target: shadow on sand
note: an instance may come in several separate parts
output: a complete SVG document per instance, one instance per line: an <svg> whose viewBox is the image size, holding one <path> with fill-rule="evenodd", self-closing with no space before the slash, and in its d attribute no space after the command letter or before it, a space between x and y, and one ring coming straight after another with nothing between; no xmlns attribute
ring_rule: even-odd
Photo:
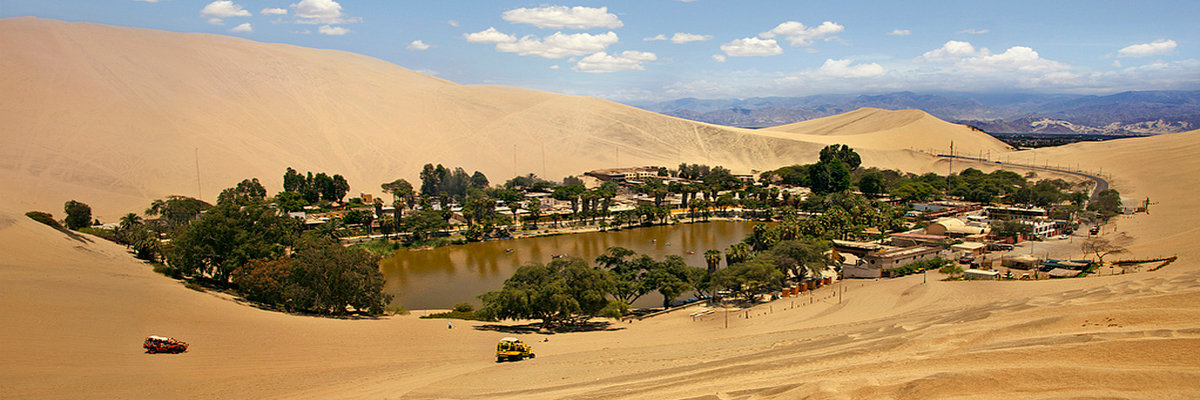
<svg viewBox="0 0 1200 400"><path fill-rule="evenodd" d="M611 331L623 330L625 327L615 326L610 322L600 322L588 321L586 322L556 326L549 329L542 329L541 323L533 323L521 325L509 325L489 324L473 327L477 330L490 331L514 334L533 334L537 333L546 334L552 334L578 332Z"/></svg>

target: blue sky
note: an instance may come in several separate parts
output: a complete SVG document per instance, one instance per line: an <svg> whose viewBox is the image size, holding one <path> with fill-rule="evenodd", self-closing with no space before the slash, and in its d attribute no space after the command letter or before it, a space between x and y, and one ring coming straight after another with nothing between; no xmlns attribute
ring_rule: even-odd
<svg viewBox="0 0 1200 400"><path fill-rule="evenodd" d="M496 84L592 96L633 103L688 97L710 98L875 93L901 91L1054 92L1105 94L1127 90L1200 89L1199 1L873 1L772 1L690 0L592 1L536 3L495 1L179 0L0 0L0 17L31 16L188 32L220 33L261 41L350 51L371 56L463 84Z"/></svg>

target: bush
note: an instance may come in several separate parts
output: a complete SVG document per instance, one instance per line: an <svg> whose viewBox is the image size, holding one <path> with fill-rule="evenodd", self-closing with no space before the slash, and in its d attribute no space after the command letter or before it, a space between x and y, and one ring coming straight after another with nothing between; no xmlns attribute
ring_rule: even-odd
<svg viewBox="0 0 1200 400"><path fill-rule="evenodd" d="M437 313L421 316L420 319L449 319L472 320L490 322L496 321L496 320L472 311L465 312L459 311L448 311L450 312Z"/></svg>
<svg viewBox="0 0 1200 400"><path fill-rule="evenodd" d="M460 312L470 312L474 311L474 307L471 303L464 302L453 305L453 311Z"/></svg>
<svg viewBox="0 0 1200 400"><path fill-rule="evenodd" d="M55 220L51 214L43 212L37 211L31 211L24 214L28 217L38 222L56 229L59 230L66 230L59 222Z"/></svg>
<svg viewBox="0 0 1200 400"><path fill-rule="evenodd" d="M188 282L190 283L185 284L185 287L192 290L200 292L204 292L205 291L204 287L197 283L193 282Z"/></svg>
<svg viewBox="0 0 1200 400"><path fill-rule="evenodd" d="M79 232L88 234L99 237L106 240L116 243L120 243L115 232L111 230L91 227L79 228Z"/></svg>
<svg viewBox="0 0 1200 400"><path fill-rule="evenodd" d="M90 226L93 220L90 206L84 203L72 200L64 203L64 210L67 215L65 221L66 225L69 229L76 230Z"/></svg>

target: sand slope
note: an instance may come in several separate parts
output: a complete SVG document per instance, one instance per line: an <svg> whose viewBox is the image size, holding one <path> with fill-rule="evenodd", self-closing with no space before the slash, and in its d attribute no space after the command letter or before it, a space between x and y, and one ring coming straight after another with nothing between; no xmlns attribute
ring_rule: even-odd
<svg viewBox="0 0 1200 400"><path fill-rule="evenodd" d="M98 215L109 220L171 193L198 196L211 201L220 190L248 177L258 177L275 193L285 167L344 174L353 186L351 192L379 193L378 184L402 177L415 181L421 165L432 162L481 170L495 182L530 172L555 178L599 168L619 165L676 165L680 162L722 164L740 173L814 161L820 147L843 140L863 149L865 163L923 170L931 158L910 149L946 147L952 139L968 150L968 143L992 140L975 131L923 117L910 124L922 129L831 137L814 134L780 134L708 125L664 116L603 100L506 87L460 85L357 54L257 42L219 35L178 33L31 18L0 19L0 187L23 187L21 195L4 199L26 209L60 210L62 203L73 198L91 204ZM845 117L864 124L881 129L893 123L887 113L854 112Z"/></svg>
<svg viewBox="0 0 1200 400"><path fill-rule="evenodd" d="M964 125L953 124L939 119L921 110L901 110L895 111L872 108L862 108L848 113L763 129L763 134L796 140L824 143L844 143L861 150L890 150L907 149L935 154L948 154L950 145L953 140L955 154L971 156L987 156L988 152L994 156L1013 149L999 140Z"/></svg>

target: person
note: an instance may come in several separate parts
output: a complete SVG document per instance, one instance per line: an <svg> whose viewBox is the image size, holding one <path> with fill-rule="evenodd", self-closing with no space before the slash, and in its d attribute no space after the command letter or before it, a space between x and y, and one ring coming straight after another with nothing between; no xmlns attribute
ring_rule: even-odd
<svg viewBox="0 0 1200 400"><path fill-rule="evenodd" d="M453 322L448 322L448 329L452 329L453 328L452 323Z"/></svg>

